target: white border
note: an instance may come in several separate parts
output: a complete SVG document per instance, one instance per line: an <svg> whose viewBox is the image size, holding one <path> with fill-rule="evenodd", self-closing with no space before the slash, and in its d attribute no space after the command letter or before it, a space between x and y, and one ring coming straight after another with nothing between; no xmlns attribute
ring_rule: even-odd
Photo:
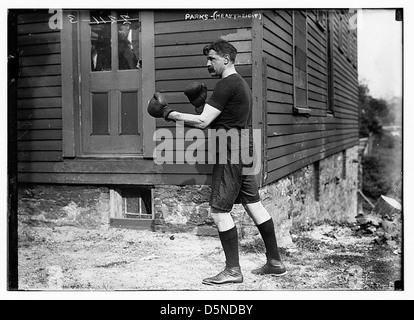
<svg viewBox="0 0 414 320"><path fill-rule="evenodd" d="M366 292L350 291L267 291L263 292L219 291L150 291L128 292L26 292L12 292L6 290L7 268L7 225L6 210L0 210L3 214L1 221L1 253L3 258L0 269L0 297L4 300L97 300L183 300L194 299L199 300L222 299L270 300L306 300L310 299L325 300L337 300L360 299L372 300L385 299L390 300L413 299L413 275L412 271L413 263L412 256L414 245L412 234L413 219L410 211L412 194L410 184L412 173L408 165L414 163L413 149L409 144L412 132L408 122L412 117L414 105L412 98L413 87L408 82L408 70L414 70L413 66L412 37L407 36L414 28L412 24L413 2L408 0L402 1L388 1L383 0L369 1L321 1L311 3L297 0L274 2L276 1L247 1L229 2L214 0L193 2L190 7L188 2L165 0L153 2L142 1L116 1L116 7L134 7L148 9L167 8L171 9L180 8L192 9L203 8L276 8L400 8L404 8L404 105L409 107L404 107L404 202L405 219L404 260L405 290L400 292L382 292L370 291ZM2 74L6 83L2 86L3 105L0 109L0 127L5 131L1 136L0 141L3 151L7 149L7 58L7 8L33 8L33 3L25 2L15 2L5 7L2 3L1 14L1 39L3 51ZM103 1L55 1L44 1L35 8L70 8L113 7L114 2L110 3ZM1 156L2 173L1 208L7 208L7 152L3 152Z"/></svg>

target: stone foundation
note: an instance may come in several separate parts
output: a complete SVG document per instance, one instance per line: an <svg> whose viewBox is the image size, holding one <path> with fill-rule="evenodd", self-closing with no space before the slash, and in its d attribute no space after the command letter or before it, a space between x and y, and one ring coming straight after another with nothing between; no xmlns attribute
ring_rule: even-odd
<svg viewBox="0 0 414 320"><path fill-rule="evenodd" d="M289 230L293 227L305 227L323 221L354 221L357 214L358 167L358 147L355 147L322 160L317 164L310 165L276 182L261 189L262 201L274 220L276 231L281 247L292 245Z"/></svg>
<svg viewBox="0 0 414 320"><path fill-rule="evenodd" d="M263 203L274 220L278 242L281 247L293 246L290 234L292 227L311 225L323 221L354 221L357 212L358 166L358 147L354 147L303 168L276 182L261 188L260 192ZM110 189L106 187L46 185L31 185L19 187L19 221L37 225L42 224L71 225L89 228L108 227L110 215ZM189 232L200 235L217 235L217 231L209 214L210 187L202 185L190 185L186 186L154 186L152 203L154 219L152 227L154 231ZM241 205L235 205L232 212L241 238L251 238L258 235L258 231Z"/></svg>
<svg viewBox="0 0 414 320"><path fill-rule="evenodd" d="M36 226L42 226L46 225L55 226L73 226L85 228L97 228L108 225L109 221L109 189L105 187L53 185L20 185L18 191L18 222Z"/></svg>

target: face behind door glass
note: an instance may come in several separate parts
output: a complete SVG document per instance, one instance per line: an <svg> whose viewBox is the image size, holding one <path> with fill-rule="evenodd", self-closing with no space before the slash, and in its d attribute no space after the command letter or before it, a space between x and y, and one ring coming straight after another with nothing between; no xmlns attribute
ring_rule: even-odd
<svg viewBox="0 0 414 320"><path fill-rule="evenodd" d="M139 13L136 11L118 11L115 13L109 10L94 10L90 12L91 51L91 72L118 70L130 70L139 68ZM117 36L117 44L114 43L112 27L113 24L116 24ZM115 48L117 55L116 63L112 63L114 59L112 57Z"/></svg>

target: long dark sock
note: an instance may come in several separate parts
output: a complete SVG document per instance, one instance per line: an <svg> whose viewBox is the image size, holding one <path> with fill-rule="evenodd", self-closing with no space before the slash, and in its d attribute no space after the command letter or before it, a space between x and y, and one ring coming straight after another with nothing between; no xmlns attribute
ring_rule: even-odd
<svg viewBox="0 0 414 320"><path fill-rule="evenodd" d="M266 251L266 256L268 260L271 259L280 260L280 257L276 239L273 220L272 221L272 218L267 221L259 225L257 225L257 227L263 239L265 245Z"/></svg>
<svg viewBox="0 0 414 320"><path fill-rule="evenodd" d="M226 267L237 267L239 266L239 262L238 239L238 235L236 226L233 227L233 228L223 232L219 232L219 237L225 254L226 260Z"/></svg>

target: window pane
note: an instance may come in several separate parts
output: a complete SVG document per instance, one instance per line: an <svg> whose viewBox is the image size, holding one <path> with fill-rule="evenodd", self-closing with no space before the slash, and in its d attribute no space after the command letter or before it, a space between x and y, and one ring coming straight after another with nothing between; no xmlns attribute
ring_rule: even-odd
<svg viewBox="0 0 414 320"><path fill-rule="evenodd" d="M121 95L121 135L134 135L138 134L138 109L137 92L122 92Z"/></svg>
<svg viewBox="0 0 414 320"><path fill-rule="evenodd" d="M92 93L92 135L109 135L108 128L108 93Z"/></svg>
<svg viewBox="0 0 414 320"><path fill-rule="evenodd" d="M296 28L304 32L306 32L306 16L299 10L294 10L295 28Z"/></svg>
<svg viewBox="0 0 414 320"><path fill-rule="evenodd" d="M295 47L295 60L296 66L297 68L306 72L307 70L307 57L305 51L296 46Z"/></svg>
<svg viewBox="0 0 414 320"><path fill-rule="evenodd" d="M301 107L307 107L307 91L299 88L296 88L296 106Z"/></svg>
<svg viewBox="0 0 414 320"><path fill-rule="evenodd" d="M133 213L137 214L141 213L140 208L140 198L138 197L134 197L136 198L128 197L130 198L126 198L126 206L127 204L126 212L129 213Z"/></svg>
<svg viewBox="0 0 414 320"><path fill-rule="evenodd" d="M129 12L118 12L118 56L119 70L139 69L139 30L140 24L139 20L139 15L138 11L133 11Z"/></svg>
<svg viewBox="0 0 414 320"><path fill-rule="evenodd" d="M318 10L317 13L317 21L319 26L323 29L327 28L326 27L327 16L327 12L324 10Z"/></svg>
<svg viewBox="0 0 414 320"><path fill-rule="evenodd" d="M344 34L343 36L344 30L344 20L343 16L340 16L339 26L338 35L338 45L341 50L344 50L343 45L344 47L343 41L344 43Z"/></svg>
<svg viewBox="0 0 414 320"><path fill-rule="evenodd" d="M295 83L296 87L304 89L306 89L307 85L307 81L306 74L307 76L306 72L298 68L295 68Z"/></svg>
<svg viewBox="0 0 414 320"><path fill-rule="evenodd" d="M153 217L151 213L151 190L146 188L130 188L122 190L122 196L124 200L122 205L123 213L126 218L143 219L152 219Z"/></svg>
<svg viewBox="0 0 414 320"><path fill-rule="evenodd" d="M111 16L109 10L93 10L90 14L91 40L91 71L107 71L111 70Z"/></svg>

